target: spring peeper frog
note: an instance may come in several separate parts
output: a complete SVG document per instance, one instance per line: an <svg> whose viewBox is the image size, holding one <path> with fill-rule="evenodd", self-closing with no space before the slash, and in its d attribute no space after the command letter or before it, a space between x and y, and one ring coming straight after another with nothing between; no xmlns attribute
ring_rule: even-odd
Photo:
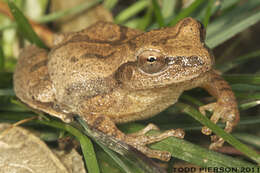
<svg viewBox="0 0 260 173"><path fill-rule="evenodd" d="M117 128L115 124L128 122L148 118L160 112L176 102L183 91L198 87L202 87L218 100L215 102L198 108L204 115L206 110L214 110L210 120L217 124L219 119L226 123L225 130L230 133L239 120L239 115L235 97L228 84L213 70L214 57L204 43L205 31L200 23L191 18L185 18L173 27L165 28L143 33L137 30L106 22L99 22L79 32L64 34L57 36L54 47L49 51L32 46L25 48L20 55L14 76L14 87L17 97L34 109L40 110L61 119L66 122L70 122L73 115L77 114L91 126L136 148L149 157L168 161L171 156L169 152L150 149L145 145L159 141L170 136L183 137L184 133L181 129L165 131L159 135L145 135L146 132L157 127L151 124L139 132L126 135ZM222 138L218 138L211 145L211 149L221 146L224 142ZM205 126L202 133L209 135L211 131Z"/></svg>

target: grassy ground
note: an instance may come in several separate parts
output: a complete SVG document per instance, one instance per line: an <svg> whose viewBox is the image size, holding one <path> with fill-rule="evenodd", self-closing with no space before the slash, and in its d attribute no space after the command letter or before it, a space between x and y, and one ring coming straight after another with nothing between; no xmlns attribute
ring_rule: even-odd
<svg viewBox="0 0 260 173"><path fill-rule="evenodd" d="M259 130L260 118L259 106L260 102L260 85L259 62L260 52L259 28L259 24L249 29L247 28L260 22L260 1L252 0L245 1L241 0L218 1L210 0L197 0L185 8L180 8L178 1L168 0L163 0L161 5L155 0L139 0L127 5L118 0L108 0L103 4L110 10L115 12L119 5L123 9L115 13L115 23L146 30L174 25L184 17L191 16L201 21L207 29L206 44L214 51L216 59L216 69L223 73L223 77L230 83L237 97L241 114L241 121L232 135L225 133L222 129L224 124L214 125L197 111L197 107L211 100L207 94L198 88L183 94L179 103L150 120L127 124L121 127L126 133L134 131L143 127L150 122L155 122L161 129L178 128L185 128L187 136L184 140L170 138L151 146L152 148L165 150L166 149L172 153L173 158L168 164L168 171L172 172L172 165L176 165L176 160L180 160L202 167L217 167L222 168L226 167L241 168L249 167L251 172L260 162L259 150L260 146ZM47 142L55 140L61 136L73 136L79 141L85 158L87 168L89 172L140 172L158 172L158 167L145 159L135 157L136 153L127 152L124 157L115 153L98 141L94 151L92 142L85 136L83 132L70 125L65 124L48 116L39 120L35 120L23 125L32 127L41 132ZM31 42L41 47L46 47L31 29L22 14L11 1L8 1L16 22L7 22L4 17L0 17L1 27L0 25L2 43L0 49L0 122L15 122L36 115L28 108L19 103L14 95L12 88L12 75L17 55L12 53L11 47L12 41L22 36ZM213 132L224 138L229 144L222 150L222 154L210 151L205 148L209 142L209 138L204 136L200 132L201 124L206 125L211 128ZM45 22L53 22L57 19L70 13L78 13L84 9L76 7L65 13L44 14L38 21Z"/></svg>

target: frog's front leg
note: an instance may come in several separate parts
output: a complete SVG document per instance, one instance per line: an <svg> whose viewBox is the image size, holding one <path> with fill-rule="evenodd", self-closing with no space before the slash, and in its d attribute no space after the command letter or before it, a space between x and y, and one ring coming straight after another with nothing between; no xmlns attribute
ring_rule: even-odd
<svg viewBox="0 0 260 173"><path fill-rule="evenodd" d="M115 124L110 118L106 116L89 114L86 114L83 116L85 121L92 127L103 132L104 133L109 136L111 136L132 146L140 151L150 158L156 158L164 161L168 161L171 157L171 154L167 151L162 151L149 149L146 145L160 141L171 136L182 138L184 137L184 133L183 130L179 129L173 130L168 130L160 134L156 135L146 135L144 134L150 130L156 129L156 126L152 125L151 124L146 127L139 133L129 134L130 135L125 134L118 129Z"/></svg>
<svg viewBox="0 0 260 173"><path fill-rule="evenodd" d="M201 87L205 89L213 96L217 99L217 102L208 104L209 105L201 106L199 109L202 114L206 115L206 110L211 111L213 111L213 115L211 117L211 121L216 124L219 120L220 119L224 122L226 123L225 130L226 132L230 133L234 127L238 123L240 118L238 109L236 99L228 83L215 71L211 71L210 73L209 71L209 80L208 82L203 84ZM219 138L215 136L212 136L212 140L215 141L210 145L210 149L214 149L218 148L222 146L224 142L223 138ZM202 133L207 134L205 135L210 135L212 132L209 128L205 127L202 128Z"/></svg>

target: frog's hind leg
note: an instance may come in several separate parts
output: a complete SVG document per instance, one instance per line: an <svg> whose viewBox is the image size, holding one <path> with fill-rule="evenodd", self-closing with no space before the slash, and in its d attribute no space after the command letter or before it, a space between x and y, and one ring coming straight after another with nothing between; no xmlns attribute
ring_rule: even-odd
<svg viewBox="0 0 260 173"><path fill-rule="evenodd" d="M174 129L170 130L164 132L160 134L150 135L145 135L149 130L156 129L154 125L149 125L145 128L139 132L132 134L127 135L122 132L117 128L115 124L109 117L100 115L88 114L84 114L84 116L81 112L81 117L85 118L84 119L91 127L101 131L107 135L115 138L132 146L140 151L149 157L154 158L156 158L164 161L168 161L171 157L171 156L170 152L166 151L153 150L147 147L146 145L157 142L169 137L175 137L182 138L184 137L184 133L181 129L173 130Z"/></svg>
<svg viewBox="0 0 260 173"><path fill-rule="evenodd" d="M14 90L18 98L32 108L38 110L42 111L67 121L69 116L62 112L60 108L56 105L54 105L55 101L55 91L53 87L49 77L47 65L48 59L48 52L44 49L39 48L35 46L29 46L23 50L19 57L14 75Z"/></svg>

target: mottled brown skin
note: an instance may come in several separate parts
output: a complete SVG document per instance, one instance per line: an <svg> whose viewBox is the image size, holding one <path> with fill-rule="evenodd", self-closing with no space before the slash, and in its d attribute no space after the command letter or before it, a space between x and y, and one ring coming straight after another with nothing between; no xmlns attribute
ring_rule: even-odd
<svg viewBox="0 0 260 173"><path fill-rule="evenodd" d="M204 43L205 32L200 23L191 18L185 18L174 27L160 29L144 33L136 30L105 22L99 22L79 32L60 35L56 38L54 47L49 52L33 46L24 49L20 56L14 76L14 83L16 95L24 102L33 108L46 112L67 122L71 121L72 115L78 114L91 126L105 133L131 145L150 157L168 161L171 156L169 152L153 150L146 147L147 144L154 143L170 136L184 138L184 132L179 129L166 131L159 135L145 136L146 131L158 128L151 124L138 133L127 135L118 130L115 124L148 118L160 112L176 102L183 91L196 87L202 87L218 100L217 102L201 107L200 110L204 115L206 110L214 110L211 119L215 124L221 118L226 124L225 131L230 132L240 119L235 98L229 86L212 68L214 61L213 56ZM211 148L220 147L224 142L221 138L215 140ZM204 126L203 133L208 135L212 132Z"/></svg>

